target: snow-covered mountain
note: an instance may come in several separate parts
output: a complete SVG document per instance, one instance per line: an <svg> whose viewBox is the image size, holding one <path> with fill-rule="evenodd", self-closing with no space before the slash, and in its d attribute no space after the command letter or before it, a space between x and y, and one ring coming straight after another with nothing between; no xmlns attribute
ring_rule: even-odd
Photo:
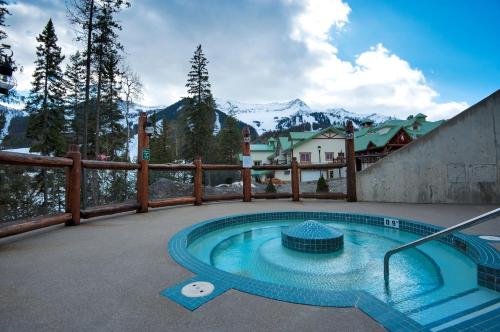
<svg viewBox="0 0 500 332"><path fill-rule="evenodd" d="M369 118L377 124L385 121L390 118L376 114L361 114L350 112L342 108L325 110L321 111L317 110L312 110L306 103L299 99L295 99L291 101L282 103L254 104L248 104L239 102L220 99L216 99L217 107L219 110L227 114L231 114L241 121L255 128L259 135L269 131L281 131L296 127L309 127L309 130L326 127L332 125L341 125L347 120L352 120L355 125L359 125L363 119Z"/></svg>
<svg viewBox="0 0 500 332"><path fill-rule="evenodd" d="M217 108L214 129L214 135L223 127L227 115L231 114L238 119L240 128L246 125L252 126L252 135L261 135L267 132L292 130L313 130L325 128L332 125L343 125L346 120L352 120L355 126L359 126L363 119L369 118L376 124L386 121L389 117L373 114L368 115L350 112L344 109L313 110L306 103L299 99L280 103L252 104L220 99L216 99ZM0 106L0 142L6 149L21 148L29 146L29 142L26 138L27 120L27 112L9 107ZM155 106L133 105L129 112L129 119L132 128L130 144L130 156L133 161L137 156L137 135L135 130L140 111L144 111L150 114L155 113L158 121L166 117L168 122L175 121L181 113L181 111L185 105L185 101L181 100L169 106ZM8 133L10 138L8 144L2 141ZM123 102L120 106L124 115L126 114ZM120 123L126 128L126 122L124 117Z"/></svg>
<svg viewBox="0 0 500 332"><path fill-rule="evenodd" d="M18 117L19 117L23 118L28 116L27 112L21 109L18 109L2 105L0 105L0 143L1 143L6 135L7 135L9 127L13 118Z"/></svg>

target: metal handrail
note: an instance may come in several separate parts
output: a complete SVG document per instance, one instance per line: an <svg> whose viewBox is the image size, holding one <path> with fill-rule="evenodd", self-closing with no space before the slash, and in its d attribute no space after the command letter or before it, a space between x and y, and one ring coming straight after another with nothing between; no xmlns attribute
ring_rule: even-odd
<svg viewBox="0 0 500 332"><path fill-rule="evenodd" d="M457 231L465 229L500 216L500 208L496 209L481 215L465 221L427 236L406 244L396 248L390 250L385 254L384 259L384 277L385 283L387 286L389 279L389 259L392 255L409 248L415 247L419 245L430 241L448 234Z"/></svg>

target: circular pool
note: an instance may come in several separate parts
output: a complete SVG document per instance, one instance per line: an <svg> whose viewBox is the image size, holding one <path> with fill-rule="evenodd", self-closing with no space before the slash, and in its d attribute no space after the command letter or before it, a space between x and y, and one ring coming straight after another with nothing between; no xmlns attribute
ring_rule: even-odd
<svg viewBox="0 0 500 332"><path fill-rule="evenodd" d="M483 260L484 253L498 256L498 252L477 238L461 234L448 235L439 241L433 241L397 254L391 258L389 287L385 286L383 275L383 257L388 250L435 232L442 228L418 222L390 217L343 213L313 212L273 212L225 217L211 220L190 227L177 234L169 243L170 254L179 263L195 273L226 283L231 288L254 294L290 302L319 305L350 306L356 296L366 292L383 302L403 312L411 310L426 303L432 303L478 287L477 267ZM282 232L311 219L343 234L343 246L335 252L303 252L291 249L282 243ZM481 291L488 293L492 291L481 287Z"/></svg>

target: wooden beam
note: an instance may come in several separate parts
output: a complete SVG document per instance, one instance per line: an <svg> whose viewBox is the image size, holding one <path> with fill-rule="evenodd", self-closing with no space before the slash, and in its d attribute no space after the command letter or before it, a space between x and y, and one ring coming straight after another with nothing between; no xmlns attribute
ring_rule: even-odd
<svg viewBox="0 0 500 332"><path fill-rule="evenodd" d="M196 165L194 180L194 194L195 200L194 204L197 206L202 205L203 185L203 175L202 162L199 158L195 160L195 167Z"/></svg>
<svg viewBox="0 0 500 332"><path fill-rule="evenodd" d="M242 170L243 193L243 202L251 202L251 194L252 196L251 187L251 169L247 168ZM250 156L250 131L248 127L243 128L243 132L242 155L245 156Z"/></svg>
<svg viewBox="0 0 500 332"><path fill-rule="evenodd" d="M252 193L252 198L261 199L275 199L290 198L294 197L292 193L254 193L253 195Z"/></svg>
<svg viewBox="0 0 500 332"><path fill-rule="evenodd" d="M205 170L235 170L239 171L242 170L242 166L240 165L231 165L213 164L203 164L202 167Z"/></svg>
<svg viewBox="0 0 500 332"><path fill-rule="evenodd" d="M191 204L195 203L195 197L176 197L178 198L161 199L155 200L151 200L148 205L152 208L157 208L171 206L186 204Z"/></svg>
<svg viewBox="0 0 500 332"><path fill-rule="evenodd" d="M149 169L152 170L176 171L193 170L197 167L193 164L148 164Z"/></svg>
<svg viewBox="0 0 500 332"><path fill-rule="evenodd" d="M298 168L307 170L311 170L330 169L335 169L342 168L346 167L346 163L336 162L335 163L331 163L313 164L300 164L299 163Z"/></svg>
<svg viewBox="0 0 500 332"><path fill-rule="evenodd" d="M210 201L214 201L233 200L239 200L243 199L243 194L225 194L223 195L204 195L203 197L203 201L209 202Z"/></svg>
<svg viewBox="0 0 500 332"><path fill-rule="evenodd" d="M139 204L135 202L130 203L121 203L102 206L93 207L85 209L80 211L81 217L85 219L101 216L124 212L131 211L135 210L139 208Z"/></svg>
<svg viewBox="0 0 500 332"><path fill-rule="evenodd" d="M305 192L300 194L301 199L302 198L306 198L325 199L346 199L347 197L348 196L344 193L318 193L314 192L310 193Z"/></svg>
<svg viewBox="0 0 500 332"><path fill-rule="evenodd" d="M24 166L59 167L65 167L72 166L73 162L70 158L66 158L45 156L29 154L0 151L0 164L6 164Z"/></svg>
<svg viewBox="0 0 500 332"><path fill-rule="evenodd" d="M251 168L254 170L287 170L291 168L291 165L287 164L285 165L261 165L257 166L255 165Z"/></svg>
<svg viewBox="0 0 500 332"><path fill-rule="evenodd" d="M86 168L91 169L122 170L129 170L140 169L141 167L140 165L136 163L120 162L108 161L86 160L82 160L81 162L83 167Z"/></svg>
<svg viewBox="0 0 500 332"><path fill-rule="evenodd" d="M67 208L67 212L71 212L72 216L71 220L66 222L67 226L80 224L81 195L81 179L82 175L81 168L81 155L78 146L72 143L66 156L72 160L73 164L67 173L67 189L66 194Z"/></svg>
<svg viewBox="0 0 500 332"><path fill-rule="evenodd" d="M137 197L139 206L137 212L140 213L144 213L148 211L149 200L148 189L149 182L148 173L148 161L143 159L143 150L149 148L149 140L147 135L145 132L145 126L147 122L147 117L145 112L141 112L139 119L138 130L138 160L140 167L137 177Z"/></svg>
<svg viewBox="0 0 500 332"><path fill-rule="evenodd" d="M300 187L299 172L298 163L296 157L293 157L291 165L292 166L291 173L291 179L292 193L293 201L299 201L300 199L299 195L300 191L299 185Z"/></svg>
<svg viewBox="0 0 500 332"><path fill-rule="evenodd" d="M354 130L353 126L352 121L348 121L346 129L346 138L345 143L346 155L347 177L346 181L347 183L347 200L350 202L357 202L356 187L356 166L354 146Z"/></svg>
<svg viewBox="0 0 500 332"><path fill-rule="evenodd" d="M15 235L42 228L64 223L69 221L73 218L71 213L63 213L57 215L49 216L45 216L29 219L22 221L8 222L3 225L0 229L0 238Z"/></svg>

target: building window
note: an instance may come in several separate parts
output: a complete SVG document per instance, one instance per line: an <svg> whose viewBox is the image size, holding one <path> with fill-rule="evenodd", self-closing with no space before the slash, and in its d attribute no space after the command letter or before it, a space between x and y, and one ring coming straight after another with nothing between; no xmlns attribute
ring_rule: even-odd
<svg viewBox="0 0 500 332"><path fill-rule="evenodd" d="M333 161L334 159L334 152L325 152L325 161Z"/></svg>
<svg viewBox="0 0 500 332"><path fill-rule="evenodd" d="M299 154L300 158L300 162L303 163L310 163L311 161L311 153L309 152L302 152L300 153Z"/></svg>
<svg viewBox="0 0 500 332"><path fill-rule="evenodd" d="M285 170L284 173L284 175L290 175L291 171L290 173L290 170Z"/></svg>
<svg viewBox="0 0 500 332"><path fill-rule="evenodd" d="M254 162L254 166L261 166L262 165L262 161L260 160L255 160Z"/></svg>

